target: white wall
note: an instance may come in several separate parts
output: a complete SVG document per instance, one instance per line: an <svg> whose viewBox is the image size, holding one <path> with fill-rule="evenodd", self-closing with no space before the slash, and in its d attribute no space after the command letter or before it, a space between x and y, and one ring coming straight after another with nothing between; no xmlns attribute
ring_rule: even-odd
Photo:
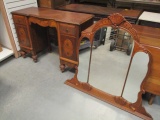
<svg viewBox="0 0 160 120"><path fill-rule="evenodd" d="M0 44L1 44L6 47L10 49L12 49L11 43L10 42L10 38L9 38L7 30L5 25L4 20L2 16L2 14L0 11Z"/></svg>
<svg viewBox="0 0 160 120"><path fill-rule="evenodd" d="M27 8L30 7L37 7L37 0L2 0L4 4L4 5L7 15L11 29L14 40L17 50L20 50L19 44L15 28L13 21L11 12L14 11L21 9Z"/></svg>

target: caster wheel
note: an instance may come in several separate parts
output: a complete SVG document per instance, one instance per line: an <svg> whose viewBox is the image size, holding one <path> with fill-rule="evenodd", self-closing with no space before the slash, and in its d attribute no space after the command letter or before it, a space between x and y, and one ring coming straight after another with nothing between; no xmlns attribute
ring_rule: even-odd
<svg viewBox="0 0 160 120"><path fill-rule="evenodd" d="M65 69L65 65L63 63L61 66L60 64L60 69L62 73L63 73Z"/></svg>
<svg viewBox="0 0 160 120"><path fill-rule="evenodd" d="M130 55L132 51L132 44L130 44L126 52L127 55Z"/></svg>
<svg viewBox="0 0 160 120"><path fill-rule="evenodd" d="M113 51L115 48L115 42L116 41L112 40L110 46L110 51Z"/></svg>

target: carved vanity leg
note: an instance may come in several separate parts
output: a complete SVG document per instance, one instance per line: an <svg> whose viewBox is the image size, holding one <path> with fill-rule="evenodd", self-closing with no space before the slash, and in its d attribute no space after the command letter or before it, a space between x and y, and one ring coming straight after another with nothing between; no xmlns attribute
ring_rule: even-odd
<svg viewBox="0 0 160 120"><path fill-rule="evenodd" d="M154 99L156 95L152 94L151 93L150 98L148 104L151 105L152 105Z"/></svg>
<svg viewBox="0 0 160 120"><path fill-rule="evenodd" d="M32 58L34 62L37 62L38 61L37 56L38 55L34 55L34 57L32 54Z"/></svg>
<svg viewBox="0 0 160 120"><path fill-rule="evenodd" d="M32 53L32 58L34 62L37 62L38 58L37 60L37 56L33 51Z"/></svg>
<svg viewBox="0 0 160 120"><path fill-rule="evenodd" d="M26 52L22 51L20 51L20 56L23 56L21 57L26 58Z"/></svg>
<svg viewBox="0 0 160 120"><path fill-rule="evenodd" d="M61 64L60 67L61 72L64 72L65 68L65 64Z"/></svg>

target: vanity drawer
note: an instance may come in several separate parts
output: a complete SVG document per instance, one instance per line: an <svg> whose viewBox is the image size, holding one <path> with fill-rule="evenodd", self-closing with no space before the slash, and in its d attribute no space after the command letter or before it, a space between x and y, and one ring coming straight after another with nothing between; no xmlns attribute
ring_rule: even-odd
<svg viewBox="0 0 160 120"><path fill-rule="evenodd" d="M15 27L16 29L17 35L19 43L21 47L24 46L22 47L26 47L30 48L31 46L31 42L30 41L28 32L26 26L18 24L17 23Z"/></svg>
<svg viewBox="0 0 160 120"><path fill-rule="evenodd" d="M13 14L13 19L16 24L19 24L26 25L26 18L24 16L14 15Z"/></svg>
<svg viewBox="0 0 160 120"><path fill-rule="evenodd" d="M71 36L60 35L62 36L60 36L61 38L60 44L61 48L61 53L62 51L61 57L75 61L77 60L76 53L76 38L75 38Z"/></svg>
<svg viewBox="0 0 160 120"><path fill-rule="evenodd" d="M67 24L60 23L60 33L65 34L71 35L75 36L76 32L76 26Z"/></svg>

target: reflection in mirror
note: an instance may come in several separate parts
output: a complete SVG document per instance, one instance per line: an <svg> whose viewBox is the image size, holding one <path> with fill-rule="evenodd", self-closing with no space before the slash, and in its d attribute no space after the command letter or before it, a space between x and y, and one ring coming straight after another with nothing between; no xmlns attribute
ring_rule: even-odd
<svg viewBox="0 0 160 120"><path fill-rule="evenodd" d="M138 95L139 90L140 92L140 86L147 73L148 69L148 66L149 58L148 54L147 54L143 52L139 52L135 54L132 61L128 76L127 81L125 86L124 91L122 96L128 101L132 103L136 102Z"/></svg>
<svg viewBox="0 0 160 120"><path fill-rule="evenodd" d="M121 29L115 29L111 31L108 31L107 29L106 37L105 41L100 45L97 47L92 47L92 54L90 70L89 83L96 88L97 88L112 95L119 96L121 96L122 91L124 83L128 68L131 56L131 52L134 45L133 44L133 40L128 32L125 31ZM96 42L95 40L93 46L95 46L95 42Z"/></svg>
<svg viewBox="0 0 160 120"><path fill-rule="evenodd" d="M79 70L77 77L79 81L83 82L87 82L88 74L89 63L90 53L90 49L91 45L89 40L87 38L83 38L80 43L79 54L79 63L78 72Z"/></svg>

